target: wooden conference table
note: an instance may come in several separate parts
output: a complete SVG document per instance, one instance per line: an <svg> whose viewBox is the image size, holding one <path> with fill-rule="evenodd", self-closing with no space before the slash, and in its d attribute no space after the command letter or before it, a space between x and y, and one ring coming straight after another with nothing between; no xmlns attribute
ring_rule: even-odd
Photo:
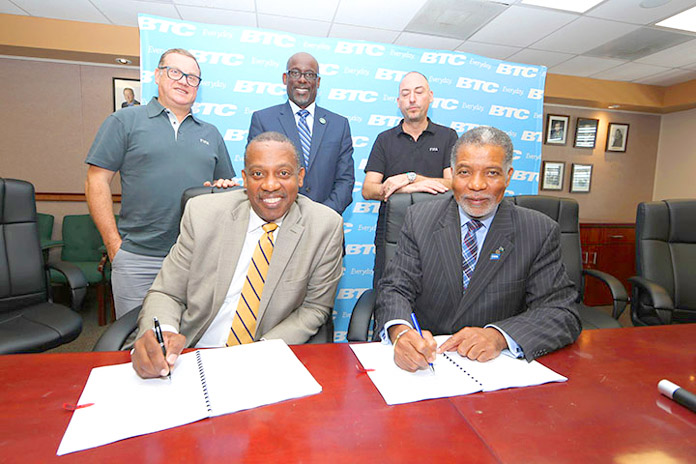
<svg viewBox="0 0 696 464"><path fill-rule="evenodd" d="M215 418L59 457L55 453L72 414L62 409L63 402L76 403L92 367L129 361L128 353L85 353L0 356L0 462L309 462L503 462L508 463L611 462L615 463L670 462L696 462L696 414L658 394L656 385L663 377L696 392L696 324L677 326L584 331L575 344L540 359L542 363L570 378L568 382L390 406L386 405L366 374L358 373L354 355L347 344L293 346L293 350L324 389L321 394Z"/></svg>

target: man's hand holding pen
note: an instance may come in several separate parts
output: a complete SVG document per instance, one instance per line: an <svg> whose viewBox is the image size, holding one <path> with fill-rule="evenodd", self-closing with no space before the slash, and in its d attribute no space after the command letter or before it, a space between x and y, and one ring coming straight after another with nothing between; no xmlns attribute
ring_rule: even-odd
<svg viewBox="0 0 696 464"><path fill-rule="evenodd" d="M399 324L389 328L389 336L394 344L394 361L400 368L410 372L414 372L420 369L429 369L429 363L435 362L436 354L437 344L430 332L426 330L422 331L422 336L415 330L409 328L408 326ZM396 340L398 333L402 335Z"/></svg>
<svg viewBox="0 0 696 464"><path fill-rule="evenodd" d="M134 346L134 350L131 357L134 369L139 376L143 378L155 378L164 377L168 375L185 346L186 339L183 335L165 331L162 333L167 354L166 359L153 331L149 329L145 334L136 341Z"/></svg>

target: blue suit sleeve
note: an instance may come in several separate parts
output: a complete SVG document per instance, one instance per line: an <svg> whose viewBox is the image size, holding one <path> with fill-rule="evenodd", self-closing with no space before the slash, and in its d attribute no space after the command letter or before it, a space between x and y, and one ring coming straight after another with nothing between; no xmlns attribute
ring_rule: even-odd
<svg viewBox="0 0 696 464"><path fill-rule="evenodd" d="M248 135L247 144L255 137L265 131L259 118L257 111L252 114Z"/></svg>
<svg viewBox="0 0 696 464"><path fill-rule="evenodd" d="M346 119L343 119L344 126L342 132L340 152L336 169L336 175L331 193L327 199L322 203L341 214L352 201L352 194L355 182L353 152L353 146L349 123Z"/></svg>

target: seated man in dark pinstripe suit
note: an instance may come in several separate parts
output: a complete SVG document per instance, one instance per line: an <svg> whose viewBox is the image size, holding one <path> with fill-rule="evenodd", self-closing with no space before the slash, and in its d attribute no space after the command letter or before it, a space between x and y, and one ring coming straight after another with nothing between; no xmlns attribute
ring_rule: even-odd
<svg viewBox="0 0 696 464"><path fill-rule="evenodd" d="M513 356L523 357L530 361L573 342L580 333L581 327L575 302L577 293L561 261L559 225L543 214L514 205L502 198L511 179L513 146L508 135L496 128L481 126L467 132L459 138L452 151L453 198L415 204L407 212L395 256L389 263L380 282L376 308L376 330L381 330L382 341L394 343L395 363L409 372L426 368L438 352L457 350L462 355L480 361L491 360L508 348ZM415 313L423 330L423 338L411 326L410 312ZM454 334L438 348L432 334Z"/></svg>

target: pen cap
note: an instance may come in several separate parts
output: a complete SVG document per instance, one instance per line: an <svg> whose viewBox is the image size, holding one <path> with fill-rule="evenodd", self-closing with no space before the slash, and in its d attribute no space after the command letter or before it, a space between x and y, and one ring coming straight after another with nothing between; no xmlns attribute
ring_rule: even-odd
<svg viewBox="0 0 696 464"><path fill-rule="evenodd" d="M668 380L664 379L658 383L658 391L669 398L672 399L675 391L681 387Z"/></svg>

